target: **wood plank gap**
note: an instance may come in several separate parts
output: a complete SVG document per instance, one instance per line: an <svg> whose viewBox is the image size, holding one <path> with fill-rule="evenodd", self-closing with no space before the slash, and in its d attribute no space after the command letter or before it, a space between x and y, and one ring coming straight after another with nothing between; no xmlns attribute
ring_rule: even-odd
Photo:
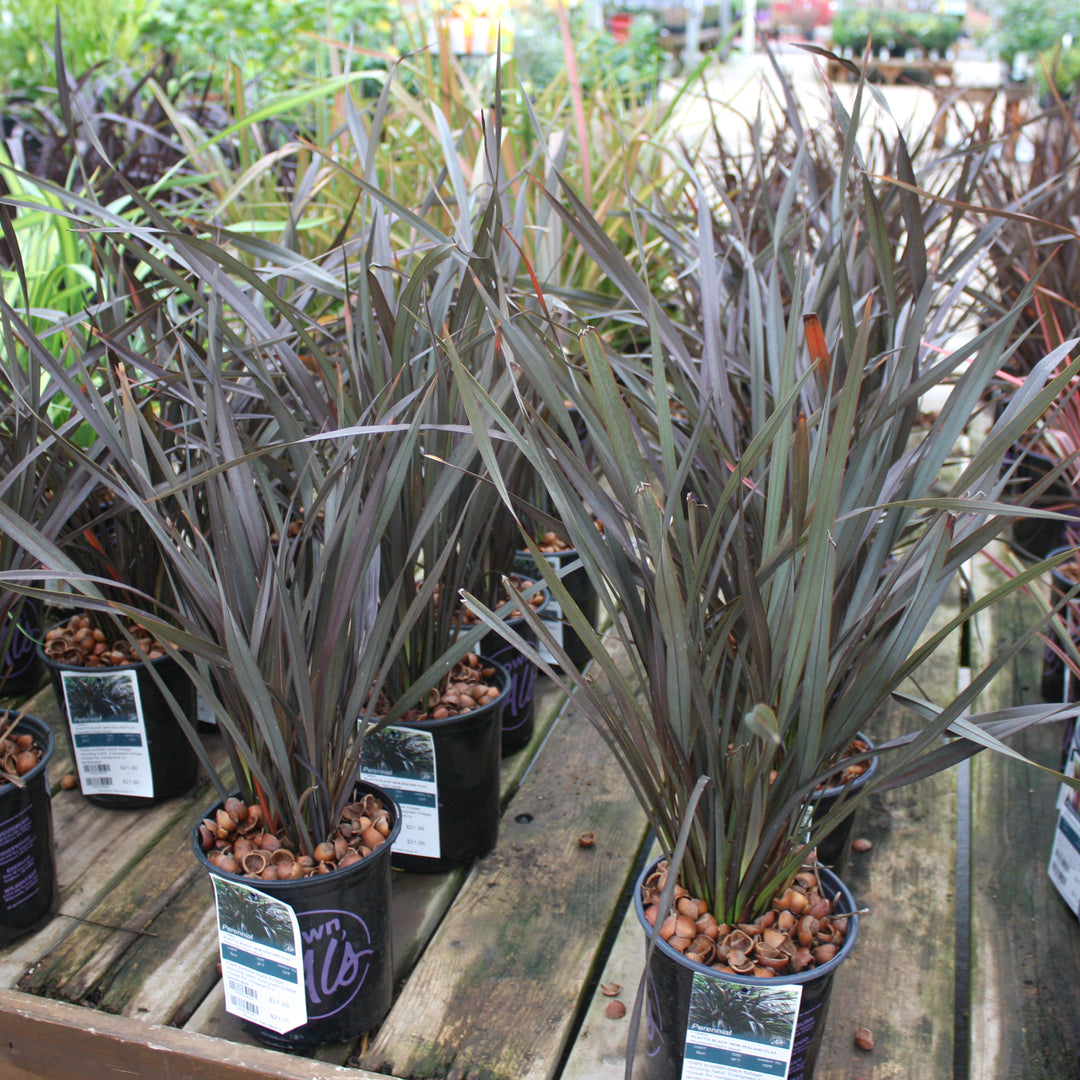
<svg viewBox="0 0 1080 1080"><path fill-rule="evenodd" d="M588 1003L593 1001L602 983L606 983L605 974L613 953L619 944L628 917L637 923L633 907L633 893L637 880L649 860L656 857L655 850L656 846L654 833L649 829L644 836L638 850L636 859L630 870L627 886L614 909L611 920L596 955L593 968L583 988L582 1001ZM575 1051L578 1040L589 1019L590 1012L589 1008L579 1008L576 1018L569 1031L566 1046L554 1074L562 1078ZM636 985L626 988L629 1003L627 1018L632 1010L633 995L636 991ZM639 932L642 960L644 960L644 941ZM605 1001L610 1000L600 992Z"/></svg>
<svg viewBox="0 0 1080 1080"><path fill-rule="evenodd" d="M957 840L955 884L956 892L954 961L955 981L954 1014L953 1075L958 1080L969 1076L971 1023L970 1007L971 979L971 762L965 759L957 767ZM971 683L972 629L970 618L965 620L960 629L957 681L957 694L964 692ZM969 572L966 577L968 584L961 584L960 595L961 610L967 608L972 601L971 576Z"/></svg>

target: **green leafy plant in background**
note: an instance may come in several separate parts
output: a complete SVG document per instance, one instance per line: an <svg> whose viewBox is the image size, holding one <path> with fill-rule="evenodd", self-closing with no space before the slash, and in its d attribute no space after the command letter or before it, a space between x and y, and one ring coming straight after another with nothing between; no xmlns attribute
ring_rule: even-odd
<svg viewBox="0 0 1080 1080"><path fill-rule="evenodd" d="M898 52L916 48L924 54L932 52L942 54L959 40L963 21L960 17L924 12L905 12L871 7L842 4L833 16L832 27L832 45L859 58L866 49L867 43L872 41L875 50L885 47Z"/></svg>
<svg viewBox="0 0 1080 1080"><path fill-rule="evenodd" d="M141 21L146 11L144 0L119 0L105 4L87 0L9 0L0 10L0 92L35 97L43 87L54 86L55 59L53 46L57 18L63 24L68 41L67 51L70 67L81 74L104 62L130 62L144 56L139 37Z"/></svg>
<svg viewBox="0 0 1080 1080"><path fill-rule="evenodd" d="M1020 53L1025 54L1034 70L1038 70L1037 55L1059 47L1065 34L1071 34L1074 39L1080 38L1080 14L1073 4L1059 0L1007 0L1000 13L1001 27L998 36L998 52L1001 59L1011 68Z"/></svg>
<svg viewBox="0 0 1080 1080"><path fill-rule="evenodd" d="M1056 46L1040 54L1036 75L1036 79L1042 97L1048 103L1054 95L1069 99L1074 95L1080 80L1080 42L1070 43L1067 47L1060 41Z"/></svg>
<svg viewBox="0 0 1080 1080"><path fill-rule="evenodd" d="M325 39L348 44L380 55L378 66L386 66L386 58L403 46L401 6L388 0L337 0L326 6L305 4L295 0L282 0L269 5L249 0L177 2L173 0L152 0L140 27L144 39L152 48L179 56L187 69L212 73L224 84L229 65L237 64L243 82L257 87L260 94L281 92L333 73L325 67Z"/></svg>

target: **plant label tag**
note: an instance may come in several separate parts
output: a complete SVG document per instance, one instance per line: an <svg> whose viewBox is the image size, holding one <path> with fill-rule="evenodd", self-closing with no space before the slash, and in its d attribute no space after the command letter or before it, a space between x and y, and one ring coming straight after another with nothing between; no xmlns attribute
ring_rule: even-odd
<svg viewBox="0 0 1080 1080"><path fill-rule="evenodd" d="M441 858L438 801L438 786L433 733L410 728L390 726L364 737L361 762L361 779L382 787L398 802L401 812L401 829L392 849L398 853L434 858Z"/></svg>
<svg viewBox="0 0 1080 1080"><path fill-rule="evenodd" d="M1059 814L1052 847L1048 871L1049 877L1071 909L1080 916L1080 793L1067 785L1061 784L1058 802ZM1080 742L1078 736L1080 725L1077 725L1069 749L1064 771L1066 775L1074 778L1080 776Z"/></svg>
<svg viewBox="0 0 1080 1080"><path fill-rule="evenodd" d="M543 611L541 617L560 648L564 646L564 616L560 605L554 597L550 597ZM545 642L541 641L537 645L540 656L547 662L553 664L558 663ZM562 557L558 552L543 555L547 562L557 570L562 568Z"/></svg>
<svg viewBox="0 0 1080 1080"><path fill-rule="evenodd" d="M681 1080L752 1080L787 1077L792 1058L803 986L796 984L774 987L742 984L694 973L692 985Z"/></svg>
<svg viewBox="0 0 1080 1080"><path fill-rule="evenodd" d="M99 672L60 672L80 786L84 794L102 794L153 797L154 792L148 744L136 671L111 669Z"/></svg>
<svg viewBox="0 0 1080 1080"><path fill-rule="evenodd" d="M307 1011L301 939L297 916L289 905L252 887L211 875L216 901L219 945L226 1011L282 1035L307 1022Z"/></svg>

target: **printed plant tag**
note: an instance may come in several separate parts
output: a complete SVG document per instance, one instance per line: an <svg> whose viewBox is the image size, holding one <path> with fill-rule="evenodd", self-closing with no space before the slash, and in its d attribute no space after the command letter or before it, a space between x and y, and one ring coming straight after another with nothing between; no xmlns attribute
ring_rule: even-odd
<svg viewBox="0 0 1080 1080"><path fill-rule="evenodd" d="M226 1008L229 1012L280 1034L290 1031L307 1022L307 1012L300 931L296 914L288 904L249 886L211 875L217 908L218 934Z"/></svg>
<svg viewBox="0 0 1080 1080"><path fill-rule="evenodd" d="M681 1080L757 1080L761 1078L786 1078L790 1064L802 992L799 984L775 987L741 984L694 973L692 986Z"/></svg>
<svg viewBox="0 0 1080 1080"><path fill-rule="evenodd" d="M564 616L560 605L554 598L550 598L541 615L555 641L561 648L564 644ZM538 643L538 650L542 658L549 663L555 664L557 661L544 641ZM557 553L543 555L545 559L558 571L562 565L562 556Z"/></svg>
<svg viewBox="0 0 1080 1080"><path fill-rule="evenodd" d="M1080 915L1080 793L1067 785L1061 784L1058 800L1059 814L1055 832L1048 870L1049 877L1071 909ZM1073 734L1064 771L1066 776L1080 777L1080 723Z"/></svg>
<svg viewBox="0 0 1080 1080"><path fill-rule="evenodd" d="M442 857L439 833L438 788L433 735L429 732L391 726L364 737L360 778L385 789L399 803L402 823L399 835L393 846L395 852L434 858Z"/></svg>
<svg viewBox="0 0 1080 1080"><path fill-rule="evenodd" d="M110 794L153 798L154 790L146 732L136 672L132 670L109 670L101 672L61 672L66 708L70 724L76 765L83 794Z"/></svg>

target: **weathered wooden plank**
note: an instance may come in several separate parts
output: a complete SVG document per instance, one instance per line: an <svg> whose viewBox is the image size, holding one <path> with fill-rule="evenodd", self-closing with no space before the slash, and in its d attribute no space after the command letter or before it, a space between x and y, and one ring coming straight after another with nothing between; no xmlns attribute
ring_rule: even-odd
<svg viewBox="0 0 1080 1080"><path fill-rule="evenodd" d="M77 1003L96 991L100 981L168 903L197 875L203 873L190 854L190 834L194 811L181 812L185 806L207 806L212 789L206 788L192 797L172 801L173 813L164 830L141 846L121 836L114 852L106 854L114 874L97 900L68 932L18 983L19 990L60 998Z"/></svg>
<svg viewBox="0 0 1080 1080"><path fill-rule="evenodd" d="M457 895L466 876L467 868L436 875L395 873L393 884L393 922L392 931L395 984L402 983L415 964ZM517 753L501 760L501 800L504 807L516 791L564 706L566 698L551 681L541 676L537 681L533 737L528 745ZM252 1045L256 1041L241 1025L238 1019L225 1013L223 995L219 987L214 987L184 1026L188 1029ZM320 1060L343 1063L358 1052L355 1044L336 1044L320 1047L314 1054Z"/></svg>
<svg viewBox="0 0 1080 1080"><path fill-rule="evenodd" d="M215 911L209 883L204 873L194 871L171 902L146 927L147 933L132 942L95 988L95 1006L105 1011L141 1018L149 1023L183 1024L217 979L218 954Z"/></svg>
<svg viewBox="0 0 1080 1080"><path fill-rule="evenodd" d="M555 728L506 815L498 847L476 866L362 1063L367 1068L398 1075L454 1078L474 1075L519 1080L554 1076L588 974L644 833L644 819L622 775L597 733L570 707ZM577 837L593 831L597 838L594 847L581 847Z"/></svg>
<svg viewBox="0 0 1080 1080"><path fill-rule="evenodd" d="M172 1028L151 1025L125 1017L117 1017L62 1002L50 1001L0 988L0 1020L4 1036L0 1041L0 1075L9 1080L129 1080L134 1077L158 1080L385 1080L361 1070L346 1069L261 1048L241 1046Z"/></svg>
<svg viewBox="0 0 1080 1080"><path fill-rule="evenodd" d="M621 923L592 995L586 1006L581 1025L560 1076L560 1080L623 1080L631 1019L636 994L644 971L645 940L632 905L630 905ZM606 1009L613 998L600 991L600 985L621 987L614 999L624 1003L627 1012L622 1018L613 1019L607 1016ZM635 1077L642 1075L641 1057L646 1049L646 1032L643 1018L640 1025L634 1073ZM660 849L655 844L648 859L657 857Z"/></svg>
<svg viewBox="0 0 1080 1080"><path fill-rule="evenodd" d="M816 1072L816 1080L844 1080L872 1074L875 1080L953 1076L956 848L956 776L953 770L866 801L857 813L855 834L871 839L874 846L867 854L850 853L843 877L860 906L870 909L861 922L858 944L835 976L825 1035ZM918 693L942 704L956 694L960 635L943 643L936 656L919 675ZM877 742L918 726L911 712L890 704L866 731ZM853 1036L858 1027L870 1028L876 1047L870 1054L855 1047ZM935 626L943 625L958 609L955 595L935 616Z"/></svg>
<svg viewBox="0 0 1080 1080"><path fill-rule="evenodd" d="M95 918L94 908L112 893L134 853L148 850L172 827L193 818L208 802L207 788L196 786L189 795L146 810L107 810L89 803L76 791L57 792L53 798L54 831L57 843L57 869L60 891L59 915L38 932L18 941L0 953L0 985L14 986L30 967L35 966L77 928L80 919Z"/></svg>
<svg viewBox="0 0 1080 1080"><path fill-rule="evenodd" d="M972 765L972 952L970 1077L1003 1080L1055 1080L1076 1075L1080 1037L1080 997L1076 990L1076 972L1080 970L1080 927L1046 874L1055 825L1058 784L1044 774L998 755L981 754ZM1039 701L1040 646L1029 648L983 696L980 709ZM981 620L973 645L983 656L1011 640L1034 618L1035 605L1018 599ZM1061 768L1062 725L1054 724L1029 732L1012 742L1016 749L1042 764ZM984 568L979 580L984 588L993 581Z"/></svg>

